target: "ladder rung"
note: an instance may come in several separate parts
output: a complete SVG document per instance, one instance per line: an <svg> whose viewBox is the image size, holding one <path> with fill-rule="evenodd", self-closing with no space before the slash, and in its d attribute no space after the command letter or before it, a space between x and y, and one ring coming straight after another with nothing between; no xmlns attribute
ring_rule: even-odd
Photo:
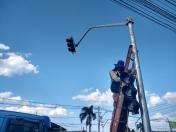
<svg viewBox="0 0 176 132"><path fill-rule="evenodd" d="M127 121L119 121L119 123L127 123Z"/></svg>
<svg viewBox="0 0 176 132"><path fill-rule="evenodd" d="M122 109L125 110L128 108L125 106L123 106Z"/></svg>

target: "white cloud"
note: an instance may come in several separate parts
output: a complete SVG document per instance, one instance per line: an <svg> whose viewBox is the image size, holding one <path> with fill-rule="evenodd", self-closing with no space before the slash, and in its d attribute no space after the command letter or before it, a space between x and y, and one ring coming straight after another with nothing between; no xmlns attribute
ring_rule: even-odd
<svg viewBox="0 0 176 132"><path fill-rule="evenodd" d="M12 92L7 91L5 92L0 92L0 98L8 98L12 96Z"/></svg>
<svg viewBox="0 0 176 132"><path fill-rule="evenodd" d="M149 98L149 102L148 100L149 106L152 106L153 107L158 105L159 104L163 102L161 97L157 95L151 95Z"/></svg>
<svg viewBox="0 0 176 132"><path fill-rule="evenodd" d="M4 109L5 110L21 112L35 114L41 115L45 115L54 117L59 116L59 117L63 116L67 116L69 114L68 110L62 107L58 107L51 105L39 104L33 103L29 101L22 100L22 97L20 96L14 96L12 92L7 91L5 92L0 92L0 102L3 102L4 104L5 105L1 105L0 109ZM11 104L10 106L6 104Z"/></svg>
<svg viewBox="0 0 176 132"><path fill-rule="evenodd" d="M12 92L8 91L4 91L6 92L0 92L0 102L14 104L19 103L25 105L29 104L29 102L27 101L22 100L21 96L14 96Z"/></svg>
<svg viewBox="0 0 176 132"><path fill-rule="evenodd" d="M108 90L104 92L102 92L98 89L95 90L90 92L86 94L80 94L71 98L74 100L78 100L83 101L96 105L107 105L105 106L109 105L112 106L113 102L112 98L112 94L110 90Z"/></svg>
<svg viewBox="0 0 176 132"><path fill-rule="evenodd" d="M39 72L37 68L37 66L33 65L30 61L25 58L27 58L32 55L30 54L32 53L27 53L23 54L19 53L9 52L10 51L4 52L2 51L0 54L0 76L6 76L8 77L16 75L20 75L30 73L35 73L35 74ZM0 51L3 50L10 50L10 47L4 44L0 43Z"/></svg>
<svg viewBox="0 0 176 132"><path fill-rule="evenodd" d="M71 98L74 100L77 100L86 102L90 104L99 105L105 105L112 106L113 103L112 94L109 88L107 91L103 92L102 93L99 89L93 90L93 88L88 88L90 89L85 89L83 92L83 94L79 94ZM176 92L167 92L162 96L163 95L158 95L158 94L147 91L145 91L146 99L149 107L155 107L159 105L164 103L165 104L169 103L176 104Z"/></svg>
<svg viewBox="0 0 176 132"><path fill-rule="evenodd" d="M10 48L10 47L4 44L0 43L0 50L9 50Z"/></svg>
<svg viewBox="0 0 176 132"><path fill-rule="evenodd" d="M58 116L56 117L60 116L58 117L67 116L68 114L68 113L67 109L66 109L62 107L51 108L43 107L38 107L22 106L9 106L5 107L0 109L2 109L10 111L14 111L27 113L41 115L45 115L46 117L46 115L51 117L55 117Z"/></svg>
<svg viewBox="0 0 176 132"><path fill-rule="evenodd" d="M155 93L152 93L148 91L145 92L148 104L149 107L154 107L160 104L165 103L172 104L176 104L176 92L167 92L163 95L159 95Z"/></svg>
<svg viewBox="0 0 176 132"><path fill-rule="evenodd" d="M9 99L16 100L19 101L17 100L21 100L23 99L19 96L14 96L16 97L12 97Z"/></svg>
<svg viewBox="0 0 176 132"><path fill-rule="evenodd" d="M20 75L27 73L38 73L39 71L37 70L37 66L35 66L29 61L25 59L22 55L18 55L15 53L7 53L6 55L7 57L5 58L1 58L0 61L0 76L7 76Z"/></svg>
<svg viewBox="0 0 176 132"><path fill-rule="evenodd" d="M174 104L172 103L176 104L176 92L168 92L163 96L163 100L164 99L169 103L171 103Z"/></svg>
<svg viewBox="0 0 176 132"><path fill-rule="evenodd" d="M152 116L150 117L151 121L150 120L152 130L155 131L170 131L168 120L168 116L164 114L158 112L156 113Z"/></svg>
<svg viewBox="0 0 176 132"><path fill-rule="evenodd" d="M162 121L168 118L168 119L175 120L176 120L176 114L175 110L176 106L175 108L176 102L176 92L166 92L165 94L161 95L155 94L157 93L152 93L147 91L146 94L147 102L149 107L149 111L151 115L151 119L157 119L157 121Z"/></svg>
<svg viewBox="0 0 176 132"><path fill-rule="evenodd" d="M156 112L151 118L151 120L156 120L157 119L159 121L163 121L164 120L165 121L168 117L168 116L158 112Z"/></svg>
<svg viewBox="0 0 176 132"><path fill-rule="evenodd" d="M147 91L145 91L146 98L148 107L154 107L162 103L164 103L164 101L162 97L163 96L158 95L158 94Z"/></svg>
<svg viewBox="0 0 176 132"><path fill-rule="evenodd" d="M6 92L0 92L0 98L6 98L10 100L21 100L21 96L13 96L13 93L8 91L4 91Z"/></svg>

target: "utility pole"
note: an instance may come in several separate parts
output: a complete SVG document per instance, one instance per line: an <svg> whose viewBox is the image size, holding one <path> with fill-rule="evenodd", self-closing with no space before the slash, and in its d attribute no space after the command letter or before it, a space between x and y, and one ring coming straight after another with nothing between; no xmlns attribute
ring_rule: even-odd
<svg viewBox="0 0 176 132"><path fill-rule="evenodd" d="M98 132L100 132L100 122L101 120L100 117L101 119L100 114L100 107L98 105Z"/></svg>
<svg viewBox="0 0 176 132"><path fill-rule="evenodd" d="M167 119L167 120L169 124L170 132L172 132L172 130L170 122L168 118Z"/></svg>
<svg viewBox="0 0 176 132"><path fill-rule="evenodd" d="M137 76L136 80L138 88L138 94L141 106L141 112L142 120L144 131L145 132L151 132L150 120L149 117L147 105L146 101L144 88L142 76L141 72L139 59L138 54L137 47L136 47L134 34L133 27L133 23L134 23L131 17L128 18L128 22L127 26L128 25L130 37L131 45L133 45L133 47L132 51L134 54L134 60L135 68L137 72Z"/></svg>

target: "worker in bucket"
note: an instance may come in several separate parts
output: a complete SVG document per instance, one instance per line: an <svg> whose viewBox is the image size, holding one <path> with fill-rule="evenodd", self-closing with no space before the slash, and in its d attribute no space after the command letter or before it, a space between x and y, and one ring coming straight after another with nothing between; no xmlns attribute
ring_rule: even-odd
<svg viewBox="0 0 176 132"><path fill-rule="evenodd" d="M115 64L114 70L113 68L110 72L111 84L110 88L112 93L113 93L113 97L114 103L113 102L114 108L115 108L118 101L118 100L120 93L120 88L122 84L121 85L121 80L120 76L121 74L124 70L124 62L123 60L119 60L116 65L115 63L114 66Z"/></svg>

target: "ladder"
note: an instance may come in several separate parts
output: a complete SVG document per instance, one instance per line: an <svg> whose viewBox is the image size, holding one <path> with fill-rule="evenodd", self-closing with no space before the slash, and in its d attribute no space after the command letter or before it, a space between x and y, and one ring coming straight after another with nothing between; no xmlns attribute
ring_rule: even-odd
<svg viewBox="0 0 176 132"><path fill-rule="evenodd" d="M121 86L120 93L118 100L118 103L117 103L114 111L112 115L112 118L110 128L110 132L126 132L128 128L126 126L128 119L128 115L129 113L124 101L125 101L125 97L122 91L122 87ZM124 72L128 72L128 69L130 62L132 54L133 45L130 45L128 49L127 57L126 58Z"/></svg>

